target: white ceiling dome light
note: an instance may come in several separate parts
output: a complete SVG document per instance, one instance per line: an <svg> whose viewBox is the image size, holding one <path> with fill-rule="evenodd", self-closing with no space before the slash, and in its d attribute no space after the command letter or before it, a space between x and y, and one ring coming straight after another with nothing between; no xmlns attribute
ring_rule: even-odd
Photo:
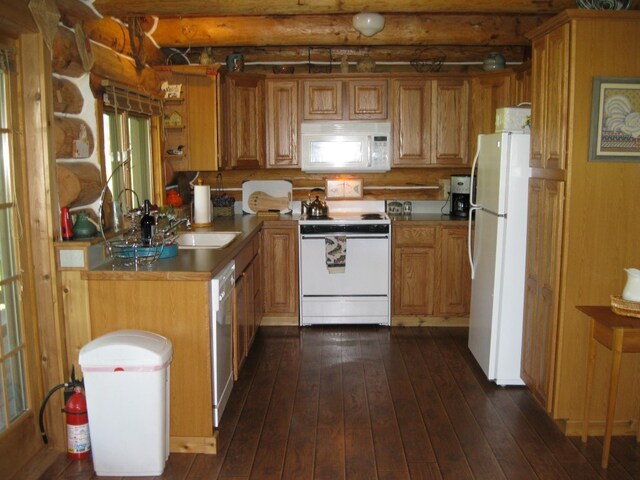
<svg viewBox="0 0 640 480"><path fill-rule="evenodd" d="M379 32L384 28L385 20L383 15L376 13L365 12L354 15L353 20L353 27L367 37L372 36Z"/></svg>

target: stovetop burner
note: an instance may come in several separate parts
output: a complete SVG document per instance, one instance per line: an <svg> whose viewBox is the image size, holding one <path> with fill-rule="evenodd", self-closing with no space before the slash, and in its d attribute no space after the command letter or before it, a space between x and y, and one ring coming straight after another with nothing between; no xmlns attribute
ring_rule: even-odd
<svg viewBox="0 0 640 480"><path fill-rule="evenodd" d="M379 220L384 218L382 214L380 213L365 213L361 215L361 218L364 220Z"/></svg>

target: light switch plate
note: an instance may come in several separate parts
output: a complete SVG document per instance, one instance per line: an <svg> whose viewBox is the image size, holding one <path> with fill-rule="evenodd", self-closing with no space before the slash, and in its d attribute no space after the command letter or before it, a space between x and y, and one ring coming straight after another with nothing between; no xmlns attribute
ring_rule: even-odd
<svg viewBox="0 0 640 480"><path fill-rule="evenodd" d="M327 199L359 199L363 197L363 179L352 179L354 178L345 179L339 178L341 179L326 179L326 188L325 190Z"/></svg>

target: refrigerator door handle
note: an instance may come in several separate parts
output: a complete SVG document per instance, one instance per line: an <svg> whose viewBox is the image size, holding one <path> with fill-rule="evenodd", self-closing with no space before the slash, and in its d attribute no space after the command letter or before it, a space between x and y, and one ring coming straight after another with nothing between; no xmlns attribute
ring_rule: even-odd
<svg viewBox="0 0 640 480"><path fill-rule="evenodd" d="M470 207L480 207L475 203L475 199L474 195L475 191L474 186L474 181L475 173L480 152L481 134L478 137L478 143L476 153L473 160L470 179Z"/></svg>
<svg viewBox="0 0 640 480"><path fill-rule="evenodd" d="M473 254L472 247L472 225L473 211L482 209L479 207L474 207L469 208L468 231L468 257L470 265L471 279L473 280L475 276L475 270Z"/></svg>

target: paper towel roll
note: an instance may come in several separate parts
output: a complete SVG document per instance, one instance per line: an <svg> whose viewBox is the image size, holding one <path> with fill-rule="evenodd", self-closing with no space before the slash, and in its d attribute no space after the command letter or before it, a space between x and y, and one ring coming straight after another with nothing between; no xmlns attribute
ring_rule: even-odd
<svg viewBox="0 0 640 480"><path fill-rule="evenodd" d="M193 224L209 224L211 221L211 208L210 185L194 185Z"/></svg>

